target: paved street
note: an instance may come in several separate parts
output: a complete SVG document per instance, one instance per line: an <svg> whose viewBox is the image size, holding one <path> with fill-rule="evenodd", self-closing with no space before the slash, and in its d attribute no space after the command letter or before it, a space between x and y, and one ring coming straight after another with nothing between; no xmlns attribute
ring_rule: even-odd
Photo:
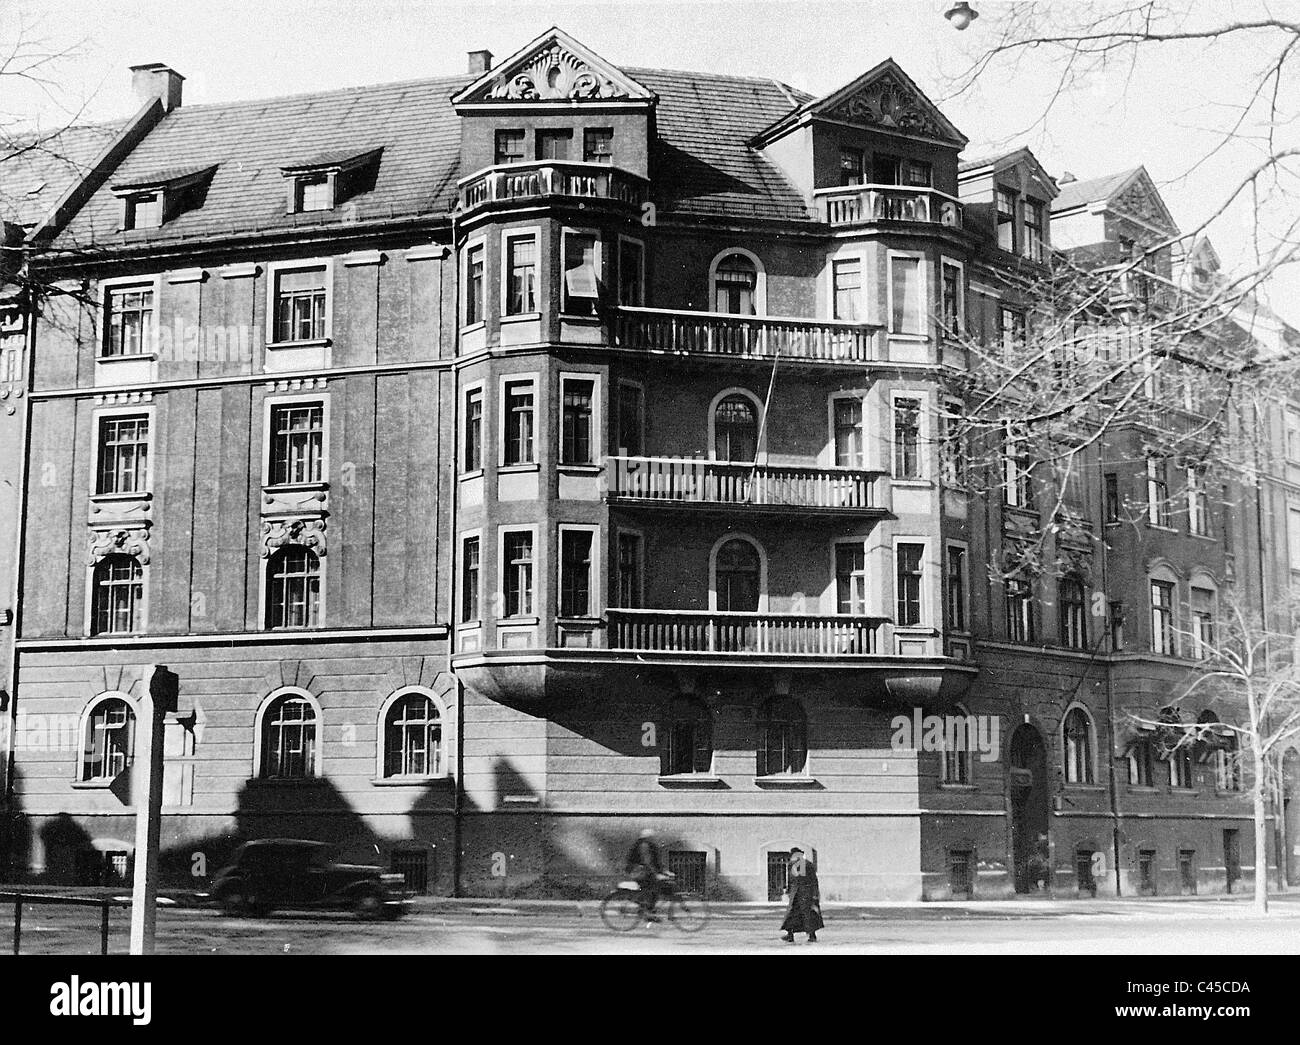
<svg viewBox="0 0 1300 1045"><path fill-rule="evenodd" d="M177 954L362 953L540 954L693 953L1088 954L1300 954L1300 895L1278 899L1267 919L1254 916L1246 902L1221 900L1025 901L825 908L826 928L816 944L787 945L779 939L780 909L732 905L718 910L703 931L688 936L666 923L618 935L604 928L594 905L421 900L408 915L394 922L365 922L346 914L281 914L259 919L223 917L211 909L173 906L159 912L158 951ZM99 911L88 908L27 906L23 919L22 953L68 954L99 953ZM127 948L128 912L115 909L111 919L110 952L123 953ZM0 907L0 948L11 953L13 908Z"/></svg>

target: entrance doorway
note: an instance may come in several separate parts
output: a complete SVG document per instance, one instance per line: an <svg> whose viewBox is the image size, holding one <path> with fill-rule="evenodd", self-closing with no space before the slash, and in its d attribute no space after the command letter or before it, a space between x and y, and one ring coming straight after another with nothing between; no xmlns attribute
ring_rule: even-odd
<svg viewBox="0 0 1300 1045"><path fill-rule="evenodd" d="M1018 727L1012 737L1010 749L1010 788L1012 843L1015 887L1016 893L1029 893L1049 887L1051 874L1048 841L1049 819L1049 802L1046 747L1040 732L1026 722Z"/></svg>

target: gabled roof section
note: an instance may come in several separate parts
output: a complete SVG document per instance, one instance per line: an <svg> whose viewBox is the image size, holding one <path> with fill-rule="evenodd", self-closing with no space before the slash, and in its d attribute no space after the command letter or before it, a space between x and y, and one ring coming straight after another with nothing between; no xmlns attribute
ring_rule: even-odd
<svg viewBox="0 0 1300 1045"><path fill-rule="evenodd" d="M1031 178L1042 191L1042 197L1050 200L1056 198L1060 191L1057 181L1040 163L1029 148L1022 147L1012 151L995 155L987 155L974 159L961 161L959 165L959 182L988 170L995 174L1018 166L1024 167Z"/></svg>
<svg viewBox="0 0 1300 1045"><path fill-rule="evenodd" d="M381 154L383 150L382 146L360 152L353 148L332 149L291 164L284 165L280 169L285 176L330 172L346 172L360 168L376 160Z"/></svg>
<svg viewBox="0 0 1300 1045"><path fill-rule="evenodd" d="M1115 174L1089 180L1072 182L1062 186L1061 193L1053 203L1052 210L1053 215L1087 206L1097 209L1105 209L1134 220L1167 235L1177 234L1179 229L1150 176L1142 166Z"/></svg>
<svg viewBox="0 0 1300 1045"><path fill-rule="evenodd" d="M810 119L819 119L894 133L962 148L969 141L927 97L894 59L887 58L869 71L838 90L796 108L760 132L750 144L760 147L782 136L794 127Z"/></svg>
<svg viewBox="0 0 1300 1045"><path fill-rule="evenodd" d="M115 194L124 194L153 189L167 189L176 190L185 188L209 177L217 169L215 164L208 165L172 168L141 175L125 180L115 180L111 185L111 191Z"/></svg>
<svg viewBox="0 0 1300 1045"><path fill-rule="evenodd" d="M556 27L553 27L454 95L451 100L454 107L509 103L605 101L654 103L655 95L641 84Z"/></svg>

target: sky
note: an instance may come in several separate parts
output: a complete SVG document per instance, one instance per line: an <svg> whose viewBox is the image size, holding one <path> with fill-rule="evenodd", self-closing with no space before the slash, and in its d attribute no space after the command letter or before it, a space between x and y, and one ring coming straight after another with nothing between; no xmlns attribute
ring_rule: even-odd
<svg viewBox="0 0 1300 1045"><path fill-rule="evenodd" d="M0 95L0 116L53 128L70 119L109 120L134 111L127 67L150 61L166 62L185 76L185 105L212 103L465 72L467 50L487 49L502 59L554 24L616 65L704 70L771 77L820 95L841 86L891 55L969 138L969 157L993 148L1028 146L1051 173L1087 179L1144 164L1180 226L1190 230L1212 214L1225 189L1258 160L1257 124L1246 124L1246 137L1217 152L1213 129L1234 118L1229 103L1240 94L1245 72L1262 64L1271 41L1265 36L1163 48L1135 71L1122 64L1061 97L1045 119L1039 120L1056 81L1038 56L980 79L975 91L952 97L952 80L965 66L972 51L993 40L1007 17L1008 5L973 0L980 17L963 33L944 20L945 0L818 0L674 2L619 0L582 4L479 0L469 3L422 0L133 0L0 0L0 45L20 36L66 54L50 67L51 86ZM1214 223L1209 234L1228 269L1251 261L1253 208L1241 207ZM1300 326L1300 271L1287 271L1276 278L1269 302L1289 321ZM1185 19L1220 17L1232 5L1248 14L1259 0L1185 0ZM1273 12L1300 22L1300 0L1273 0ZM1285 131L1300 148L1300 124L1290 124ZM1300 98L1300 83L1293 74L1286 85Z"/></svg>

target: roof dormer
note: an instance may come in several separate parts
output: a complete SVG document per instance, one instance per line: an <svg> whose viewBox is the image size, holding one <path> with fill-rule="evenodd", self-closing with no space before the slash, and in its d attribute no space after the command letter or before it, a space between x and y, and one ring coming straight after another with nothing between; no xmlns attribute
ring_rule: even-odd
<svg viewBox="0 0 1300 1045"><path fill-rule="evenodd" d="M159 228L183 212L200 206L217 165L206 165L199 167L177 168L119 180L111 185L111 190L121 203L120 231L141 229Z"/></svg>
<svg viewBox="0 0 1300 1045"><path fill-rule="evenodd" d="M281 167L281 173L286 178L287 210L289 214L329 211L361 192L367 191L374 183L382 147L359 152L354 149L336 150L321 154L299 163Z"/></svg>

